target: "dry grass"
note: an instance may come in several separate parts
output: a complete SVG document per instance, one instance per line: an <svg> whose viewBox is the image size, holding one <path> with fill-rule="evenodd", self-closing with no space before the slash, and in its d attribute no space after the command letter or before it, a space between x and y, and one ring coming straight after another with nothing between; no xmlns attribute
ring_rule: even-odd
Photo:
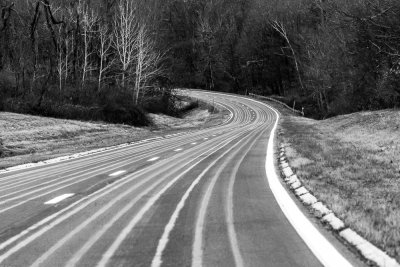
<svg viewBox="0 0 400 267"><path fill-rule="evenodd" d="M336 117L323 121L317 121L300 117L284 116L281 122L281 141L289 145L287 152L287 156L290 163L304 183L318 198L322 200L341 218L350 226L371 242L383 249L400 262L400 111L385 110L374 112L363 112Z"/></svg>
<svg viewBox="0 0 400 267"><path fill-rule="evenodd" d="M165 116L159 116L155 115L151 116L154 123L153 127L140 128L124 125L103 123L99 122L86 122L42 117L4 112L0 112L0 169L25 163L34 162L103 147L121 144L160 135L187 128L200 127L204 125L212 118L207 110L195 110L185 118L181 119ZM224 113L219 113L213 122L220 123L224 117Z"/></svg>
<svg viewBox="0 0 400 267"><path fill-rule="evenodd" d="M159 129L169 129L192 128L205 127L217 125L221 123L229 115L229 111L221 111L216 113L212 113L207 109L196 109L192 110L187 113L181 118L177 118L164 115L160 114L150 114L150 117L152 120L157 122L156 125Z"/></svg>
<svg viewBox="0 0 400 267"><path fill-rule="evenodd" d="M94 123L42 117L4 112L0 112L0 135L5 147L7 157L1 158L0 164L0 168L3 168L15 165L38 161L106 146L109 146L136 140L148 136L149 130L130 126L101 123Z"/></svg>

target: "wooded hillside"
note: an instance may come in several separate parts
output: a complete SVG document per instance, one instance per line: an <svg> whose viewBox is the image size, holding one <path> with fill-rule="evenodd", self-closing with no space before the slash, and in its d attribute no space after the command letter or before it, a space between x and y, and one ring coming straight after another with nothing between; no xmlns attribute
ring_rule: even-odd
<svg viewBox="0 0 400 267"><path fill-rule="evenodd" d="M165 105L170 95L169 86L193 87L240 93L248 92L279 97L290 105L303 106L307 115L319 118L361 110L399 107L400 103L400 2L396 0L148 0L86 0L74 1L46 0L40 1L0 0L1 11L0 32L0 95L3 109L19 109L29 103L31 109L41 110L56 103L79 105L86 109L96 103L101 107L110 106L111 113L120 106L146 108L146 95L157 95L161 105Z"/></svg>

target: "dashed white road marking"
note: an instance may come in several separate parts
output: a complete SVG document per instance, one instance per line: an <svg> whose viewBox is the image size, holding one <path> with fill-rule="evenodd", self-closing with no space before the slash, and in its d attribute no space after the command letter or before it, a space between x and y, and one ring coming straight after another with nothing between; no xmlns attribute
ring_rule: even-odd
<svg viewBox="0 0 400 267"><path fill-rule="evenodd" d="M117 171L115 172L110 174L109 176L114 177L126 172L125 170L119 170L121 171Z"/></svg>
<svg viewBox="0 0 400 267"><path fill-rule="evenodd" d="M190 144L195 145L198 143L194 142Z"/></svg>
<svg viewBox="0 0 400 267"><path fill-rule="evenodd" d="M155 161L160 158L158 157L154 157L152 158L146 161L150 162Z"/></svg>
<svg viewBox="0 0 400 267"><path fill-rule="evenodd" d="M212 179L202 199L200 208L198 212L198 217L195 228L195 235L192 247L192 262L191 267L203 267L203 231L205 223L204 221L206 216L207 206L208 208L209 199L211 198L211 194L213 190L217 180L222 170L228 164L224 163L218 170Z"/></svg>
<svg viewBox="0 0 400 267"><path fill-rule="evenodd" d="M226 224L228 228L228 233L231 250L234 257L235 265L237 267L241 267L245 266L240 250L237 235L235 230L234 221L233 209L234 209L233 199L234 185L237 173L238 173L239 167L243 161L245 157L254 145L259 138L255 138L254 140L247 148L242 154L242 155L238 162L232 170L232 174L229 181L228 187L226 217Z"/></svg>
<svg viewBox="0 0 400 267"><path fill-rule="evenodd" d="M204 140L208 140L207 136L205 139L204 137Z"/></svg>
<svg viewBox="0 0 400 267"><path fill-rule="evenodd" d="M44 204L49 205L56 204L74 195L73 193L67 193L69 194L64 194L54 198L44 203Z"/></svg>
<svg viewBox="0 0 400 267"><path fill-rule="evenodd" d="M155 137L135 142L126 143L114 146L112 146L96 149L78 153L72 155L59 157L39 162L35 163L30 163L16 166L7 168L3 170L0 170L0 175L1 173L5 173L26 169L31 169L31 168L40 166L53 164L66 161L73 159L84 157L88 155L94 155L102 153L106 151L113 151L113 150L121 148L135 145L139 144L146 143L152 140L162 139L162 137L158 136L159 137Z"/></svg>
<svg viewBox="0 0 400 267"><path fill-rule="evenodd" d="M194 239L192 245L192 267L203 267L203 230L205 226L205 219L208 206L211 196L213 190L216 183L222 172L226 167L231 160L236 156L238 152L234 152L234 153L228 156L228 157L217 170L209 184L207 189L203 196L198 212L198 217L196 222L195 229ZM235 261L236 266L241 267L243 266L243 261L238 247L237 242L232 243L232 237L230 240L231 244L231 248L234 247L232 251L234 255ZM218 158L209 168L213 165L224 156L238 146L239 146L239 150L249 143L249 142L240 143L240 142L234 145L227 151ZM252 146L251 144L248 149L249 151ZM232 235L232 231L228 234ZM233 231L235 230L231 229Z"/></svg>
<svg viewBox="0 0 400 267"><path fill-rule="evenodd" d="M14 247L13 247L3 255L0 255L0 264L7 258L15 253L24 247L25 247L34 240L50 229L54 227L64 221L69 217L78 212L82 210L90 204L101 197L122 186L126 184L130 180L125 180L124 182L111 189L106 190L99 195L93 198L89 201L71 211L65 215L43 228L39 231L35 233L21 242L20 242ZM0 249L2 249L9 245L13 242L19 238L26 235L34 229L37 229L38 227L48 223L51 219L57 218L55 216L51 216L41 221L33 226L22 232L18 235L10 239L5 242L0 244ZM80 201L86 199L89 197L85 197L80 200L74 203L67 209L61 210L63 212L83 201ZM212 150L209 150L199 156L204 155ZM142 183L140 183L136 186L138 186ZM115 199L116 202L119 199ZM56 213L58 215L62 213ZM194 161L190 161L189 163ZM187 169L184 173L186 173Z"/></svg>
<svg viewBox="0 0 400 267"><path fill-rule="evenodd" d="M154 204L164 193L180 179L187 173L203 160L201 160L198 162L193 164L183 172L173 179L159 191L149 199L147 203L146 203L129 223L125 227L120 233L111 245L106 252L103 253L101 260L97 263L97 267L105 267L110 259L118 248L135 226L141 219L144 215ZM211 148L194 159L190 162L193 162L202 155L204 155L209 152L215 148ZM218 147L216 151L217 151L221 148L226 146L229 142L226 142ZM226 153L231 150L228 150Z"/></svg>
<svg viewBox="0 0 400 267"><path fill-rule="evenodd" d="M207 172L222 158L229 152L234 149L238 145L235 145L228 150L207 166L207 168L203 170L201 174L194 180L181 199L171 217L165 228L162 236L159 241L156 252L155 256L153 258L151 266L154 267L160 267L162 264L162 256L165 249L169 241L169 235L175 226L175 225L180 213L184 206L186 201L196 185L197 185Z"/></svg>
<svg viewBox="0 0 400 267"><path fill-rule="evenodd" d="M210 168L215 164L215 162L207 168L195 179L191 185L187 190L181 199L176 208L165 228L162 236L158 244L155 256L154 257L151 266L153 267L157 267L161 266L162 262L162 257L165 247L166 247L169 240L169 235L171 231L172 231L179 216L180 212L183 208L187 199L194 188L199 182Z"/></svg>
<svg viewBox="0 0 400 267"><path fill-rule="evenodd" d="M184 150L182 148L178 148L178 149L173 150L176 152L178 152Z"/></svg>

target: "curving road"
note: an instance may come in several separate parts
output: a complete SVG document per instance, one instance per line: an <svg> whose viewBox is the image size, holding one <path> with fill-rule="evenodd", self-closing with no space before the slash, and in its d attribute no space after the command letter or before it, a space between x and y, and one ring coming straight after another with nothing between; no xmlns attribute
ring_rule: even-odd
<svg viewBox="0 0 400 267"><path fill-rule="evenodd" d="M231 112L230 116L221 126L176 134L154 139L80 158L55 164L0 174L0 266L214 266L322 266L319 261L305 244L283 214L268 185L265 168L266 149L271 131L277 119L276 113L264 104L235 96L192 91L193 96L220 104Z"/></svg>

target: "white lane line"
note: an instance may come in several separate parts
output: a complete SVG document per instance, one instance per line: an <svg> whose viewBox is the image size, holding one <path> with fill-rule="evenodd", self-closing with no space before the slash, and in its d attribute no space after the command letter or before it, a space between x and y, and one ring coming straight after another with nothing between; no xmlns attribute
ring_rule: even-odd
<svg viewBox="0 0 400 267"><path fill-rule="evenodd" d="M149 162L155 161L160 158L158 157L153 157L153 158L146 160Z"/></svg>
<svg viewBox="0 0 400 267"><path fill-rule="evenodd" d="M130 182L130 179L126 179L118 185L111 188L106 187L93 194L83 198L72 204L66 208L48 217L36 224L23 231L19 234L15 236L0 244L0 250L1 250L10 245L19 239L29 234L33 231L44 225L46 225L45 227L28 237L10 249L4 254L0 256L0 266L3 261L41 236L46 232L58 225L70 217L79 212L92 203L98 199L121 187ZM64 213L65 211L66 213L65 215L60 217L56 220L50 223L49 222ZM140 175L149 172L147 171L141 171L135 175ZM199 156L204 155L212 150L209 150ZM100 192L103 192L99 195L94 195ZM138 184L136 188L142 184L140 183ZM83 204L79 207L78 204ZM85 202L87 199L90 201ZM190 161L189 163L194 161ZM70 209L74 208L74 210Z"/></svg>
<svg viewBox="0 0 400 267"><path fill-rule="evenodd" d="M151 265L153 267L157 267L161 266L162 262L162 257L164 250L167 245L169 241L169 235L171 231L172 231L179 216L180 212L183 208L187 199L194 188L199 182L205 174L211 167L211 166L215 164L212 164L198 176L195 180L187 190L182 198L178 204L175 210L165 228L163 234L158 243L157 249Z"/></svg>
<svg viewBox="0 0 400 267"><path fill-rule="evenodd" d="M109 176L114 177L126 172L125 170L119 170L121 171L117 171L115 172L110 174Z"/></svg>
<svg viewBox="0 0 400 267"><path fill-rule="evenodd" d="M190 144L195 145L198 143L194 142Z"/></svg>
<svg viewBox="0 0 400 267"><path fill-rule="evenodd" d="M205 225L205 219L208 206L211 195L218 178L219 178L220 174L227 164L226 161L217 171L217 172L213 177L209 184L207 189L201 202L200 208L198 212L198 218L195 227L195 235L194 240L192 246L192 262L191 267L203 267L203 232Z"/></svg>
<svg viewBox="0 0 400 267"><path fill-rule="evenodd" d="M208 138L204 138L204 140L208 140Z"/></svg>
<svg viewBox="0 0 400 267"><path fill-rule="evenodd" d="M278 176L276 175L274 163L274 139L275 133L279 119L279 115L276 110L264 104L276 113L277 118L274 126L271 132L268 143L267 150L265 168L269 186L275 198L281 209L293 227L318 259L324 266L331 267L339 266L348 267L352 266L336 249L315 227L300 210L280 182Z"/></svg>
<svg viewBox="0 0 400 267"><path fill-rule="evenodd" d="M105 170L110 169L114 166L121 166L124 164L118 163L105 167L99 169L94 167L89 167L88 169L84 170L78 172L73 175L68 175L64 177L53 179L49 181L45 182L41 182L40 185L50 184L47 188L50 188L60 184L63 184L68 181L72 181L77 179L76 175L86 172L90 170L94 170L95 171L86 174L94 173L100 170ZM43 191L45 188L42 188L32 191L27 189L37 188L37 185L33 185L19 190L8 190L9 193L5 194L0 194L0 198L2 199L12 195L16 195L17 193L27 191L27 193L17 198L21 198L29 195L33 195L33 193ZM5 190L7 188L14 188L22 184L27 184L44 179L49 178L43 174L36 179L35 177L27 179L25 181L21 181L11 184L5 186L1 185L0 188L0 192ZM87 163L93 163L104 162L100 159L98 159ZM118 159L122 156L115 157L115 153L108 159ZM73 168L68 170L69 171L75 170L79 170L79 168ZM137 158L139 161L139 155L131 158ZM140 154L145 153L144 150L139 152ZM129 155L125 152L120 155ZM58 171L52 174L62 173ZM4 212L6 210L0 210L0 213ZM60 180L62 181L55 184L54 183ZM37 198L41 196L36 195L35 197ZM93 178L89 177L84 180ZM24 177L22 177L17 179L19 180ZM2 200L0 204L3 204ZM129 160L124 160L127 162Z"/></svg>
<svg viewBox="0 0 400 267"><path fill-rule="evenodd" d="M10 202L13 200L20 199L24 197L32 195L35 193L44 191L46 189L51 189L51 190L38 195L34 195L34 196L5 208L0 209L0 214L6 211L21 205L29 201L49 194L67 187L81 182L83 181L92 179L95 176L88 176L90 174L94 174L99 171L108 169L115 166L120 166L124 165L120 163L116 163L107 167L103 167L99 169L94 168L90 168L85 171L92 170L94 171L87 172L86 175L87 177L82 177L85 170L77 172L76 174L80 174L79 176L67 175L67 177L54 179L40 184L45 186L38 189L32 190L26 193L0 201L0 205ZM34 184L33 186L16 191L5 195L1 195L0 198L4 198L15 194L21 192L25 191L28 189L35 188ZM65 185L55 188L54 187L62 184L67 184ZM78 180L79 177L83 178ZM113 157L109 159L114 159Z"/></svg>
<svg viewBox="0 0 400 267"><path fill-rule="evenodd" d="M272 110L273 110L277 117L268 142L265 167L267 176L267 181L274 196L281 209L293 227L318 259L320 260L322 264L329 267L342 266L352 266L333 246L315 227L300 210L281 184L278 177L275 172L273 153L274 149L274 139L275 133L279 119L279 112L270 106L262 102L248 98L249 101L257 103L267 107ZM219 93L214 93L212 94L223 95ZM238 97L232 96L235 98L240 98Z"/></svg>
<svg viewBox="0 0 400 267"><path fill-rule="evenodd" d="M226 167L231 160L239 153L237 152L233 153L233 155L228 155L228 157L225 161L217 170L209 184L207 189L202 198L195 227L194 239L192 245L192 267L203 267L203 231L205 227L205 219L208 206L215 185L222 172ZM243 261L238 247L237 247L231 251L234 254L235 262L239 267L243 266ZM239 141L227 151L216 160L218 160L224 156L234 148L239 146L238 151L250 142L243 142L241 145ZM231 248L237 244L231 242ZM232 241L232 238L229 240Z"/></svg>
<svg viewBox="0 0 400 267"><path fill-rule="evenodd" d="M60 190L68 187L72 185L80 183L83 181L89 180L93 178L93 176L88 176L87 178L83 178L79 180L75 181L77 177L73 177L53 184L51 184L52 181L47 182L42 184L49 184L50 182L50 185L43 187L40 188L36 190L30 191L28 193L11 198L8 199L3 201L0 201L0 205L6 203L7 203L13 200L22 198L23 197L31 195L37 192L40 192L46 189L51 189L50 191L47 191L38 195L34 195L34 196L7 207L2 209L0 209L0 214L11 209L19 206L30 201L49 194ZM105 169L107 168L101 168L87 173L87 175L92 174L94 174L96 171ZM52 189L51 190L52 187L66 183L67 182L72 182L68 184ZM108 167L111 167L119 165L121 164L113 164ZM77 176L82 178L82 175ZM59 180L61 179L57 179L55 180ZM25 190L21 190L19 191L23 191Z"/></svg>
<svg viewBox="0 0 400 267"><path fill-rule="evenodd" d="M178 152L184 150L182 148L178 148L178 149L173 150L176 152Z"/></svg>
<svg viewBox="0 0 400 267"><path fill-rule="evenodd" d="M78 226L61 239L36 260L30 267L41 267L46 260L69 240L87 226L112 207L116 203L121 199L127 195L132 193L136 189L147 181L146 179L132 187L128 190L114 199L101 209ZM107 223L104 227L108 228L118 219L141 198L146 194L147 194L155 187L160 184L163 180L161 179L152 185L143 192L137 196L126 206L115 215L111 221L113 223ZM80 259L81 255L72 257L66 266L74 266ZM87 249L86 243L80 251L83 249L85 252ZM97 235L93 235L92 238L98 239L100 237Z"/></svg>
<svg viewBox="0 0 400 267"><path fill-rule="evenodd" d="M241 164L246 156L252 148L258 139L265 130L258 135L242 154L241 158L239 160L232 171L232 174L229 181L228 187L226 217L225 217L228 230L228 234L230 243L231 250L234 257L236 267L240 267L245 266L240 250L239 244L234 224L234 205L233 201L234 185L236 178L237 173Z"/></svg>
<svg viewBox="0 0 400 267"><path fill-rule="evenodd" d="M19 183L15 183L16 180L15 177L19 180L23 180L23 182L35 180L34 181L41 179L45 179L48 178L47 175L40 175L37 177L35 177L28 179L23 175L15 174L5 178L1 178L0 181L5 181L12 180L12 183L13 182L11 186L15 185ZM120 158L122 154L127 155L126 147L121 147L125 152L117 154L116 150L115 152L110 150L109 159L109 160L113 159ZM87 164L92 164L101 162L105 159L98 155L93 157L93 160L86 160ZM57 171L52 174L58 174L63 173L65 170L65 165L62 165L61 168L57 168ZM69 172L75 170L73 171L79 170L81 166L80 167L78 166L79 167L67 168ZM31 171L32 174L40 174L39 170L34 170L36 171ZM141 153L145 151L146 150L141 150L146 146L140 146L141 152L140 150ZM4 188L3 183L1 186L1 190L5 189ZM56 166L49 166L49 168L56 168ZM88 169L87 169L82 172L88 171ZM59 179L64 179L64 177L63 177ZM4 198L4 195L0 196ZM94 168L89 168L92 169L96 169Z"/></svg>
<svg viewBox="0 0 400 267"><path fill-rule="evenodd" d="M44 204L49 205L56 204L74 195L73 193L67 193L69 194L64 194L54 198L44 203Z"/></svg>
<svg viewBox="0 0 400 267"><path fill-rule="evenodd" d="M158 267L162 265L162 256L165 249L169 241L169 236L175 225L181 211L185 205L185 203L191 193L195 187L209 170L223 157L237 146L239 144L236 144L227 151L221 155L215 160L210 164L207 167L192 183L183 196L177 206L166 226L164 230L163 234L158 243L158 244L155 256L153 258L151 266L154 267Z"/></svg>
<svg viewBox="0 0 400 267"><path fill-rule="evenodd" d="M114 225L116 221L125 214L144 196L164 181L166 178L161 179L147 188L132 200L121 210L106 224L96 233L92 235L90 239L83 245L79 251L75 253L75 254L65 266L75 266L80 260L87 252L103 235L108 229ZM86 221L84 226L76 229L63 239L64 243L58 244L52 252L53 252L60 247L67 241L90 223ZM189 168L179 175L176 179L180 179L182 177L188 172L195 166L200 162L196 162L198 163L193 163ZM191 161L187 165L193 162L199 157L197 157ZM51 253L42 258L43 260L47 258ZM131 192L123 194L127 195Z"/></svg>
<svg viewBox="0 0 400 267"><path fill-rule="evenodd" d="M149 171L142 170L131 176L126 178L120 183L115 186L109 188L105 187L94 193L77 201L70 206L58 212L53 215L48 217L24 231L3 243L0 244L0 251L17 240L44 225L44 227L25 239L19 242L5 253L0 256L0 267L3 261L21 249L25 247L39 237L62 222L79 212L94 202L112 192L129 183L134 178L144 174L148 173ZM139 187L149 181L144 179L143 181L139 182L122 195L120 195L112 200L113 201L107 203L107 205L102 208L103 211L106 210L117 202L125 196L124 194L128 194L132 192ZM94 220L94 215L87 220ZM65 211L66 213L60 217L57 216L64 213ZM50 220L57 218L58 217L55 221L50 222ZM46 252L50 253L51 249ZM82 202L87 199L89 201ZM76 205L81 204L81 207ZM100 193L97 195L95 194Z"/></svg>
<svg viewBox="0 0 400 267"><path fill-rule="evenodd" d="M135 226L142 218L144 215L154 204L167 190L199 163L203 161L202 158L200 161L192 165L187 169L172 180L167 184L151 198L148 201L129 223L120 233L106 252L103 253L101 260L97 263L97 267L105 267L109 261L121 244L126 238ZM213 147L206 152L197 157L190 162L194 162L195 159L200 158L201 155L205 155L209 152L214 150L213 154L220 149L226 146L230 141L227 141L221 145L217 148Z"/></svg>
<svg viewBox="0 0 400 267"><path fill-rule="evenodd" d="M132 192L143 184L149 180L143 180L127 191L115 198L105 206L99 210L87 220L77 228L76 228L63 238L60 240L44 254L33 263L30 267L37 267L41 266L44 261L52 254L56 251L71 238L99 216L105 212L116 203L121 199ZM74 266L86 252L102 235L107 229L113 225L115 221L128 211L137 201L166 179L161 179L152 185L130 202L129 207L125 206L112 220L112 221L108 223L95 235L78 251L66 266ZM199 162L195 163L195 160L208 153L214 149L213 147L205 152L193 159L189 161L186 165L188 165L193 162L194 162L192 165L172 181L168 184L170 185L174 184L171 182L177 181L198 164L201 160ZM0 263L10 255L3 256L5 257L0 256ZM19 250L19 248L14 250L9 254L12 254ZM225 144L221 145L220 149L228 143L226 142ZM118 185L119 187L125 184L128 180L122 184ZM91 199L92 203L95 199ZM162 189L167 191L167 188ZM89 206L89 203L84 204ZM146 173L145 171L140 174ZM153 198L150 200L154 200L154 196ZM96 197L100 198L101 196ZM141 211L143 211L143 207ZM83 209L84 207L80 208ZM60 220L61 218L57 219ZM21 243L17 244L20 245Z"/></svg>
<svg viewBox="0 0 400 267"><path fill-rule="evenodd" d="M102 152L107 152L112 151L130 146L134 146L140 143L147 142L153 140L160 139L163 137L154 137L152 138L146 139L138 142L134 142L126 143L114 146L110 146L92 150L87 151L67 156L64 156L51 159L35 163L31 163L10 167L3 170L0 170L0 174L5 173L12 172L20 170L30 169L36 167L46 165L52 165L56 163L62 162L69 161L73 159L85 157L89 155L98 155L104 153Z"/></svg>

